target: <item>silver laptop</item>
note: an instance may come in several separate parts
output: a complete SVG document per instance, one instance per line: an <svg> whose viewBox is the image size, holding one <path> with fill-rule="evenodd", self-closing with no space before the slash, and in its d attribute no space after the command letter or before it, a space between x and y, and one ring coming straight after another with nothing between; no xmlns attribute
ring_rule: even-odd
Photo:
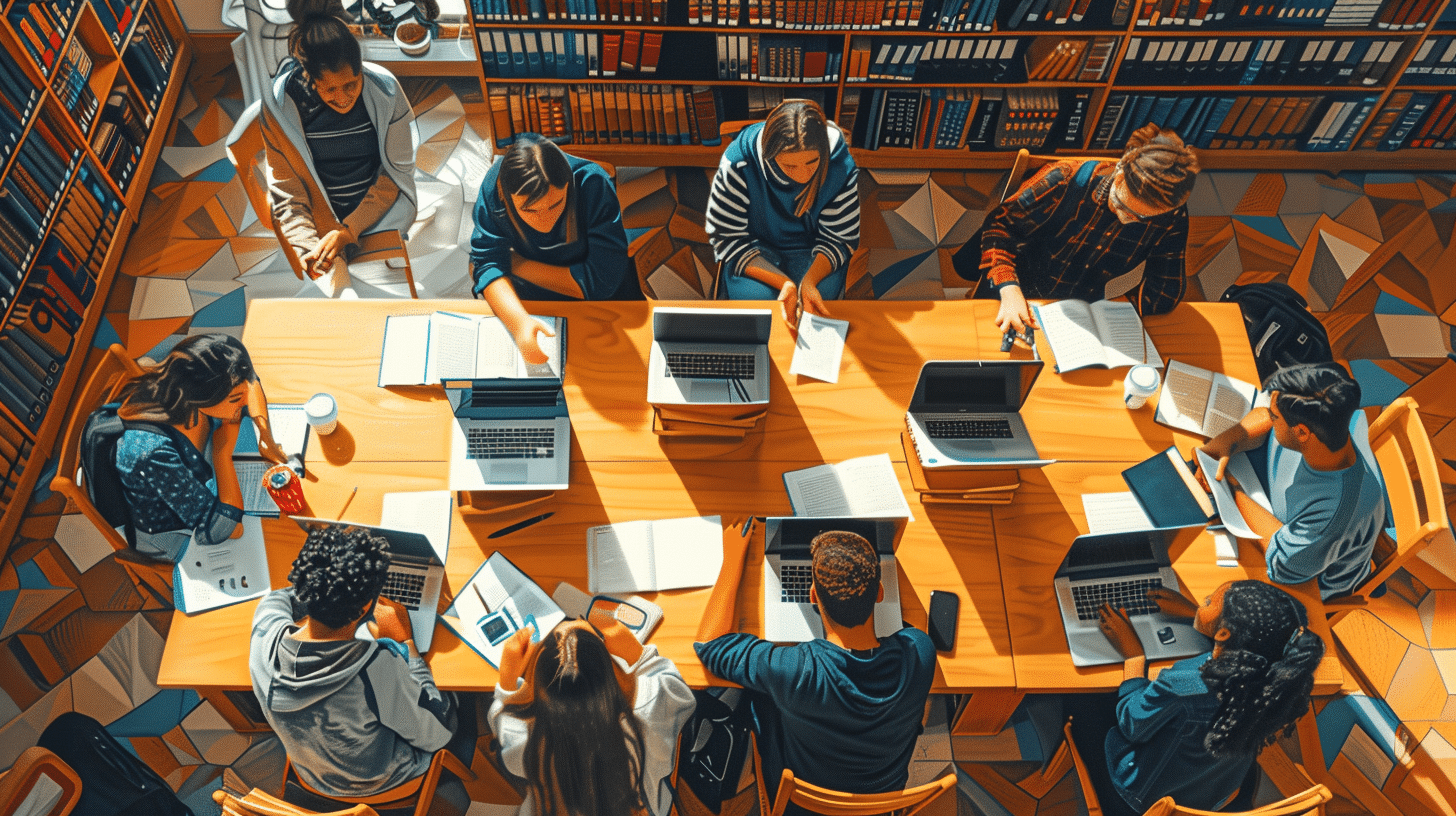
<svg viewBox="0 0 1456 816"><path fill-rule="evenodd" d="M907 518L848 518L768 517L764 529L764 639L778 642L802 642L824 637L822 619L809 600L812 573L811 542L820 533L833 530L852 532L864 537L874 545L880 559L884 598L874 606L874 626L877 637L889 636L903 627L898 589L898 573L894 554L904 530Z"/></svg>
<svg viewBox="0 0 1456 816"><path fill-rule="evenodd" d="M451 423L451 453L449 487L453 490L563 490L568 487L570 456L570 421L562 387L558 378L531 378L444 380L445 390L454 412L455 422Z"/></svg>
<svg viewBox="0 0 1456 816"><path fill-rule="evenodd" d="M1041 459L1018 412L1044 365L1041 360L999 360L991 361L929 361L923 365L905 419L923 468L951 468L1043 466L1055 460Z"/></svg>
<svg viewBox="0 0 1456 816"><path fill-rule="evenodd" d="M390 563L387 579L379 594L399 603L408 610L416 647L422 654L430 648L435 627L438 602L445 575L444 564L447 550L437 548L425 534L349 522L305 517L292 517L305 532L321 527L363 528L386 539L389 545ZM439 547L449 547L443 541Z"/></svg>
<svg viewBox="0 0 1456 816"><path fill-rule="evenodd" d="M1211 648L1210 641L1192 628L1191 621L1166 615L1147 598L1147 590L1161 586L1179 592L1179 583L1168 557L1168 545L1176 531L1154 530L1078 536L1056 575L1054 585L1074 666L1084 666L1119 663L1124 660L1100 629L1097 609L1104 603L1126 609L1149 659L1169 659L1199 654Z"/></svg>
<svg viewBox="0 0 1456 816"><path fill-rule="evenodd" d="M653 310L653 342L650 352L648 382L648 403L667 405L717 405L766 403L769 398L769 359L767 345L772 329L773 312L764 308L740 310L707 308L657 307Z"/></svg>

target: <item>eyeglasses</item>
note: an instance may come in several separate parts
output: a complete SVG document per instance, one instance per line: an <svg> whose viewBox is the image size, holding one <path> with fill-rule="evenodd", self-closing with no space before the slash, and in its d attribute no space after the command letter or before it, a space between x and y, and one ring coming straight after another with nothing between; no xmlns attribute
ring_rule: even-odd
<svg viewBox="0 0 1456 816"><path fill-rule="evenodd" d="M1118 191L1118 179L1123 176L1123 169L1120 163L1115 172L1113 180L1109 188L1109 200L1117 209L1130 215L1138 222L1146 222L1152 219L1165 214L1172 210L1165 210L1157 213L1146 215L1137 211L1128 205L1127 201Z"/></svg>

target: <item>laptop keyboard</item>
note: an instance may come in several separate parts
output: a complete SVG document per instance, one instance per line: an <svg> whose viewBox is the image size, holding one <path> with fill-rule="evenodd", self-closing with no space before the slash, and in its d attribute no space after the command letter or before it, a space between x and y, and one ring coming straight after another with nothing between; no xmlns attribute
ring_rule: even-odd
<svg viewBox="0 0 1456 816"><path fill-rule="evenodd" d="M666 373L668 377L711 379L752 379L754 375L754 354L723 353L666 352Z"/></svg>
<svg viewBox="0 0 1456 816"><path fill-rule="evenodd" d="M812 581L812 564L781 564L779 568L779 576L781 587L781 601L787 603L810 603L810 588Z"/></svg>
<svg viewBox="0 0 1456 816"><path fill-rule="evenodd" d="M421 573L390 570L387 574L386 581L380 592L381 595L397 602L411 610L419 609L427 575Z"/></svg>
<svg viewBox="0 0 1456 816"><path fill-rule="evenodd" d="M467 428L466 432L467 438L467 458L474 460L489 459L523 459L552 458L554 454L555 432L553 428Z"/></svg>
<svg viewBox="0 0 1456 816"><path fill-rule="evenodd" d="M1158 611L1158 606L1147 598L1148 590L1162 586L1162 581L1157 576L1097 584L1073 584L1071 589L1079 620L1097 620L1098 608L1104 603L1108 603L1114 608L1124 608L1130 616L1148 614Z"/></svg>
<svg viewBox="0 0 1456 816"><path fill-rule="evenodd" d="M1010 422L1004 419L967 419L963 420L929 420L925 422L927 433L931 438L942 439L1009 439L1013 437Z"/></svg>

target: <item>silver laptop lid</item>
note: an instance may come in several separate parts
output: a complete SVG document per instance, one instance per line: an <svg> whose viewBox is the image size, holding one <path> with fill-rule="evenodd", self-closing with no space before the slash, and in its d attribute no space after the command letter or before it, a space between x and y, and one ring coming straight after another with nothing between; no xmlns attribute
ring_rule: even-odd
<svg viewBox="0 0 1456 816"><path fill-rule="evenodd" d="M363 528L388 540L391 558L397 555L407 560L418 562L425 562L435 566L444 566L428 538L423 533L396 530L358 523L307 517L293 517L293 519L306 533L312 529L331 526L345 528Z"/></svg>
<svg viewBox="0 0 1456 816"><path fill-rule="evenodd" d="M929 361L923 364L909 408L912 413L1015 413L1023 405L1044 364L1039 360L1009 360L973 361Z"/></svg>
<svg viewBox="0 0 1456 816"><path fill-rule="evenodd" d="M1175 531L1161 530L1139 531L1081 535L1074 540L1056 576L1072 579L1107 577L1144 572L1154 572L1160 568L1170 566L1168 548Z"/></svg>
<svg viewBox="0 0 1456 816"><path fill-rule="evenodd" d="M521 379L480 378L442 381L454 415L462 419L544 418L566 415L564 394L560 380L543 378Z"/></svg>
<svg viewBox="0 0 1456 816"><path fill-rule="evenodd" d="M843 531L857 534L867 539L880 556L892 556L899 544L907 518L823 517L768 517L765 521L765 554L775 554L781 557L809 559L811 541L821 533L829 531Z"/></svg>
<svg viewBox="0 0 1456 816"><path fill-rule="evenodd" d="M653 324L654 340L659 342L750 345L768 343L774 319L771 310L754 309L750 310L660 307L653 310Z"/></svg>

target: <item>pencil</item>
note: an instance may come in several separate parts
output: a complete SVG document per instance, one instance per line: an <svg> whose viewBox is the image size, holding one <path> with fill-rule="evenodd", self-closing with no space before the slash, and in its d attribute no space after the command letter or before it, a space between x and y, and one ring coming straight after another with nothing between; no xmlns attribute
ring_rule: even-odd
<svg viewBox="0 0 1456 816"><path fill-rule="evenodd" d="M356 486L345 501L338 514L335 520L342 520L342 517L349 507L359 488Z"/></svg>

